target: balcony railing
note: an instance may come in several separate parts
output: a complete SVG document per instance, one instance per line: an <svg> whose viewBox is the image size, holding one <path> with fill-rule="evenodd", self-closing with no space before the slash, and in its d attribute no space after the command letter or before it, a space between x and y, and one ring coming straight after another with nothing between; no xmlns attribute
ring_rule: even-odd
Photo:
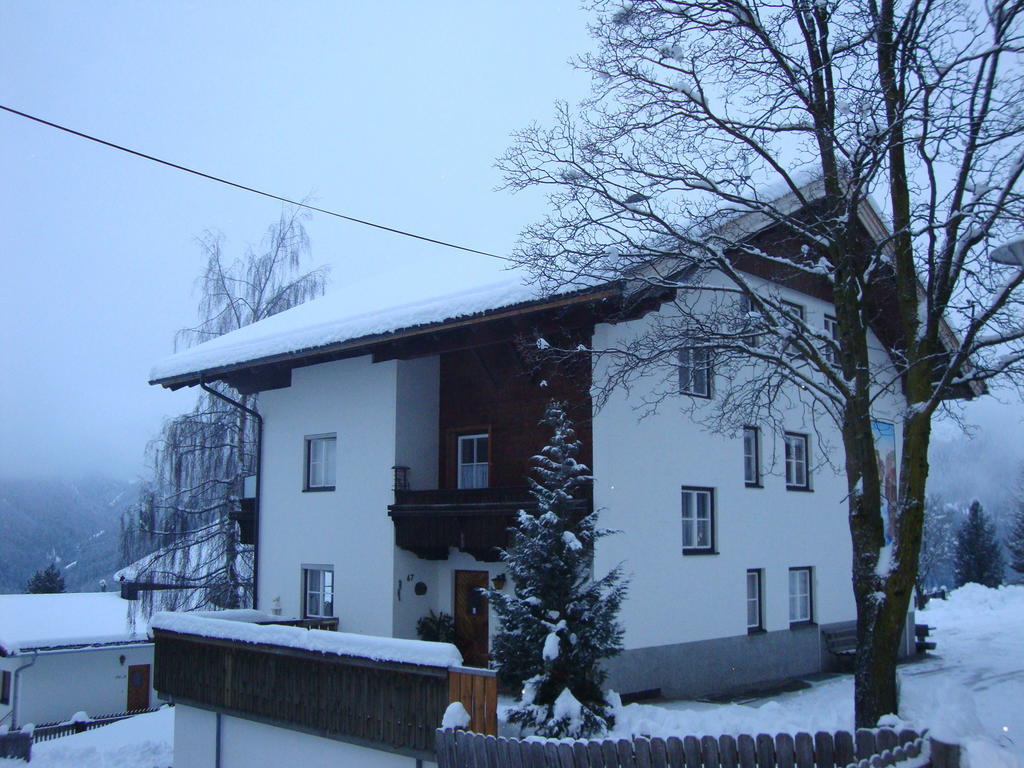
<svg viewBox="0 0 1024 768"><path fill-rule="evenodd" d="M434 731L441 722L452 686L450 668L416 664L376 661L363 657L338 655L273 644L256 644L215 637L207 637L154 628L155 648L154 688L179 702L325 737L433 761Z"/></svg>
<svg viewBox="0 0 1024 768"><path fill-rule="evenodd" d="M498 550L509 546L509 530L514 527L518 510L535 510L534 500L527 487L414 490L395 488L395 503L388 508L395 525L396 545L428 559L445 559L450 548L461 549L484 561L498 560ZM575 501L582 515L592 510L592 496L589 488Z"/></svg>

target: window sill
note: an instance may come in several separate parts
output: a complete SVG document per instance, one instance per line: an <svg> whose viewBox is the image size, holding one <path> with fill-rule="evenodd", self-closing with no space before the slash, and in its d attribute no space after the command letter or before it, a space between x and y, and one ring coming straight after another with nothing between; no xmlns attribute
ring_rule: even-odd
<svg viewBox="0 0 1024 768"><path fill-rule="evenodd" d="M746 488L763 489L764 487L760 482L754 483L746 482L745 485Z"/></svg>
<svg viewBox="0 0 1024 768"><path fill-rule="evenodd" d="M813 489L807 486L791 486L787 485L786 488L787 491L804 492L813 492Z"/></svg>
<svg viewBox="0 0 1024 768"><path fill-rule="evenodd" d="M789 627L790 625L790 630L797 630L813 628L817 628L817 623L812 620L806 620L802 621L791 621Z"/></svg>
<svg viewBox="0 0 1024 768"><path fill-rule="evenodd" d="M763 635L767 634L767 631L762 627L749 627L747 630L747 634L750 636Z"/></svg>
<svg viewBox="0 0 1024 768"><path fill-rule="evenodd" d="M681 552L685 556L719 555L718 551L710 549L684 549Z"/></svg>
<svg viewBox="0 0 1024 768"><path fill-rule="evenodd" d="M702 394L694 392L682 391L679 394L683 396L687 396L696 398L709 400L713 398L712 394Z"/></svg>
<svg viewBox="0 0 1024 768"><path fill-rule="evenodd" d="M303 488L301 492L305 493L332 492L336 490L336 486L326 486L322 487L315 487Z"/></svg>

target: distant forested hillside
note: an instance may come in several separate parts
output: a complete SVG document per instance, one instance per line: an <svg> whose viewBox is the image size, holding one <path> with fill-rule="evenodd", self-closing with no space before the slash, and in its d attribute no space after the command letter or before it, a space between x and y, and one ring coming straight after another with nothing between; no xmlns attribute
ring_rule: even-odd
<svg viewBox="0 0 1024 768"><path fill-rule="evenodd" d="M121 514L125 508L137 501L137 485L107 478L92 477L78 480L57 479L41 480L0 480L0 593L24 593L26 582L35 571L48 565L53 557L65 579L67 591L97 591L101 579L111 580L120 563L119 531Z"/></svg>

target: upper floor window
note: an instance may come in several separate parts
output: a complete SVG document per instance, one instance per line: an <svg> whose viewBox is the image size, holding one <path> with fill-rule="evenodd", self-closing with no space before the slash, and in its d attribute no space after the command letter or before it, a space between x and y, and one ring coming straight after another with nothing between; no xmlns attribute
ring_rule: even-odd
<svg viewBox="0 0 1024 768"><path fill-rule="evenodd" d="M746 586L747 598L746 602L747 614L747 631L763 630L762 585L763 578L761 569L749 569L746 574Z"/></svg>
<svg viewBox="0 0 1024 768"><path fill-rule="evenodd" d="M762 339L756 330L760 324L760 315L754 307L752 300L748 295L744 294L740 296L739 306L741 315L740 322L740 330L744 335L744 339L751 347L759 347Z"/></svg>
<svg viewBox="0 0 1024 768"><path fill-rule="evenodd" d="M332 568L316 567L304 568L304 599L303 616L309 618L325 618L334 616L334 573Z"/></svg>
<svg viewBox="0 0 1024 768"><path fill-rule="evenodd" d="M791 623L804 623L813 621L812 570L808 566L799 568L790 568L789 573L789 617Z"/></svg>
<svg viewBox="0 0 1024 768"><path fill-rule="evenodd" d="M744 480L747 487L761 487L760 455L760 430L756 427L743 427Z"/></svg>
<svg viewBox="0 0 1024 768"><path fill-rule="evenodd" d="M839 335L838 322L836 318L831 316L826 315L824 319L824 327L826 335L834 342L836 346L828 345L824 346L824 358L832 365L838 365L838 359L837 348L839 341Z"/></svg>
<svg viewBox="0 0 1024 768"><path fill-rule="evenodd" d="M783 300L780 303L783 310L790 317L783 320L790 332L796 335L802 334L803 329L802 327L805 320L805 308L798 304ZM792 355L799 355L799 349L794 343L788 343L783 346L783 350Z"/></svg>
<svg viewBox="0 0 1024 768"><path fill-rule="evenodd" d="M710 354L708 348L686 347L679 351L679 390L681 394L686 394L709 398L711 394L711 371Z"/></svg>
<svg viewBox="0 0 1024 768"><path fill-rule="evenodd" d="M336 435L313 435L306 438L306 453L305 490L325 491L334 490L336 473Z"/></svg>
<svg viewBox="0 0 1024 768"><path fill-rule="evenodd" d="M682 487L682 548L684 554L713 553L714 549L714 493L712 488Z"/></svg>
<svg viewBox="0 0 1024 768"><path fill-rule="evenodd" d="M802 434L786 432L784 436L785 446L785 471L787 488L793 490L809 490L808 436Z"/></svg>
<svg viewBox="0 0 1024 768"><path fill-rule="evenodd" d="M487 433L458 436L458 489L486 488L489 484L489 439Z"/></svg>

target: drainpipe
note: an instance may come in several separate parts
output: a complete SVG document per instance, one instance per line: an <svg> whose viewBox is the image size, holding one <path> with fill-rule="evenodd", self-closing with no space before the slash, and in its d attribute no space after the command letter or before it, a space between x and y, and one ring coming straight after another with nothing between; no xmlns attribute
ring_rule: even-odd
<svg viewBox="0 0 1024 768"><path fill-rule="evenodd" d="M253 417L257 425L257 449L255 473L255 487L253 557L253 609L258 608L258 582L261 492L262 458L263 426L263 420L258 412L208 386L202 378L200 378L199 385L204 391L234 407L238 408Z"/></svg>
<svg viewBox="0 0 1024 768"><path fill-rule="evenodd" d="M12 730L18 726L17 718L18 706L20 696L19 675L23 670L32 666L36 663L39 653L38 649L34 649L32 660L14 669L12 675L12 694L11 725Z"/></svg>

